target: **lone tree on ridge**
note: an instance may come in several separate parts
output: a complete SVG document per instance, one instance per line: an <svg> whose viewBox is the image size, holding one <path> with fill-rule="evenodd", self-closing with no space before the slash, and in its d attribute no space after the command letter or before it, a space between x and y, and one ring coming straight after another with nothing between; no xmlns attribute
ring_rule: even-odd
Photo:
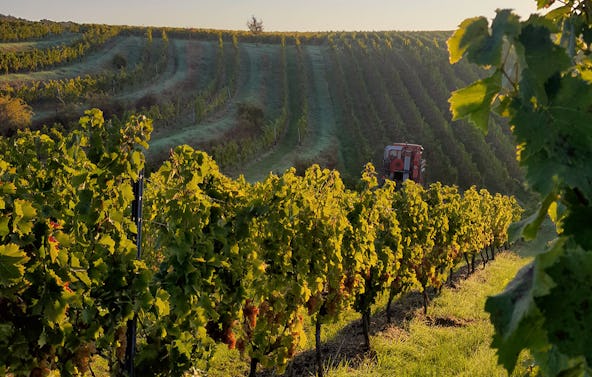
<svg viewBox="0 0 592 377"><path fill-rule="evenodd" d="M250 20L247 21L247 26L250 31L254 34L258 34L263 32L263 21L258 19L253 15Z"/></svg>

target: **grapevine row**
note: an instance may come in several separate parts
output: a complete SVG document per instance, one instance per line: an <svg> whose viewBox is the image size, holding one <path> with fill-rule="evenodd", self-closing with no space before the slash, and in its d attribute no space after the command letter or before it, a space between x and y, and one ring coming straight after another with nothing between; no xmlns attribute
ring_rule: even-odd
<svg viewBox="0 0 592 377"><path fill-rule="evenodd" d="M132 184L144 164L142 150L148 147L152 127L148 118L132 117L128 122L105 122L99 110L89 110L80 121L81 127L66 136L52 129L49 133L25 131L10 139L1 138L0 183L0 289L0 372L21 374L59 369L62 375L84 374L96 354L108 360L112 374L121 373L127 321L137 314L139 323L136 365L137 373L180 375L192 367L205 368L217 343L224 343L251 358L251 376L259 366L283 368L305 342L303 327L307 316L317 323L317 347L322 325L352 307L362 313L368 348L369 309L380 293L441 287L452 266L488 247L499 246L507 241L507 226L521 213L515 199L473 188L461 193L456 187L434 184L426 189L408 180L399 191L391 181L379 188L373 166L368 163L354 191L346 188L338 172L312 166L301 176L292 169L254 184L222 175L212 157L186 146L177 147L147 182L144 200L143 261L136 260L135 225L131 220Z"/></svg>
<svg viewBox="0 0 592 377"><path fill-rule="evenodd" d="M221 142L212 147L211 153L221 167L233 169L242 166L256 155L260 155L274 146L286 131L289 120L290 110L290 89L288 85L288 47L285 38L283 38L277 52L279 56L274 56L272 61L267 56L260 62L251 62L251 64L265 64L259 68L267 72L264 77L266 84L266 89L263 93L259 93L259 102L252 104L242 104L242 108L248 111L244 113L246 119L242 120L239 113L239 127L229 130L223 139L228 141ZM271 98L275 94L266 92L273 89L277 90L279 98ZM265 113L266 109L272 110L270 115ZM259 114L259 119L253 116Z"/></svg>
<svg viewBox="0 0 592 377"><path fill-rule="evenodd" d="M119 93L124 89L131 89L155 76L153 70L162 70L166 66L168 43L159 41L145 44L141 52L142 58L139 63L135 64L128 62L122 57L117 55L113 58L114 70L97 74L43 81L34 81L28 84L18 84L13 86L7 83L2 85L0 93L13 97L17 97L32 105L41 107L45 104L46 106L55 105L57 114L58 106L67 107L84 101L107 108L114 106L107 104L114 101L107 96ZM121 67L115 66L116 57L122 58Z"/></svg>
<svg viewBox="0 0 592 377"><path fill-rule="evenodd" d="M77 32L79 28L79 26L75 24L70 24L69 27L62 23L54 22L34 22L21 19L13 18L9 16L3 16L0 20L0 41L4 42L11 41L20 41L41 38L51 35L59 35L65 33L66 31Z"/></svg>
<svg viewBox="0 0 592 377"><path fill-rule="evenodd" d="M401 140L425 145L429 167L430 180L457 184L464 189L477 182L497 191L519 191L509 177L522 177L515 161L506 157L506 148L490 145L484 137L470 128L465 122L453 128L448 108L448 93L483 73L467 65L460 68L449 66L442 33L402 32L387 32L382 33L340 33L336 37L328 36L336 72L344 72L332 79L334 97L340 105L345 129L341 136L342 149L349 151L344 158L345 166L361 166L363 160L381 161L380 151L375 148L366 148L363 141L370 140L379 145ZM348 77L348 82L344 84L339 82L340 77Z"/></svg>
<svg viewBox="0 0 592 377"><path fill-rule="evenodd" d="M16 52L7 51L0 55L0 70L6 74L10 72L15 72L32 71L45 68L72 61L83 56L91 50L96 48L112 38L118 35L120 31L118 28L99 25L89 25L82 35L80 39L68 46L57 46L46 49L34 49L30 51Z"/></svg>

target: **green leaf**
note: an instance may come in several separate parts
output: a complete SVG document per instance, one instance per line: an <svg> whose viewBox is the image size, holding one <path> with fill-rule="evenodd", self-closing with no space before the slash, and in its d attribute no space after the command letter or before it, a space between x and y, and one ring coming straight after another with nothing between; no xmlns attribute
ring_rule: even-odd
<svg viewBox="0 0 592 377"><path fill-rule="evenodd" d="M492 24L491 31L491 36L485 39L480 47L479 51L474 53L471 61L477 64L488 66L498 66L502 63L501 59L504 45L504 36L513 39L519 35L521 28L518 16L512 13L512 11L508 9L497 10L497 14Z"/></svg>
<svg viewBox="0 0 592 377"><path fill-rule="evenodd" d="M514 279L501 294L490 297L486 300L485 310L490 313L492 322L496 330L492 345L497 351L499 361L511 374L515 368L518 357L523 349L528 348L536 351L545 347L546 337L542 329L543 319L535 306L532 294L534 273L534 264L529 264L519 271Z"/></svg>
<svg viewBox="0 0 592 377"><path fill-rule="evenodd" d="M84 111L85 116L79 118L79 123L83 129L89 129L95 127L101 129L103 128L104 124L103 112L96 108L95 108Z"/></svg>
<svg viewBox="0 0 592 377"><path fill-rule="evenodd" d="M566 253L560 257L558 262L546 269L546 273L551 277L556 285L548 295L536 298L536 302L547 319L553 319L545 322L548 329L550 341L558 346L561 352L572 357L585 356L588 365L592 365L592 337L583 335L592 333L592 322L590 315L592 308L592 286L590 282L592 278L592 253L577 247L567 247Z"/></svg>
<svg viewBox="0 0 592 377"><path fill-rule="evenodd" d="M547 216L549 208L557 199L557 194L553 192L549 194L541 204L537 212L526 218L518 222L511 224L509 230L508 229L510 241L516 241L522 237L527 241L533 240L536 237L541 225Z"/></svg>
<svg viewBox="0 0 592 377"><path fill-rule="evenodd" d="M78 192L79 201L76 207L77 211L82 215L85 216L90 214L92 209L93 199L94 193L90 189L85 189Z"/></svg>
<svg viewBox="0 0 592 377"><path fill-rule="evenodd" d="M134 195L132 186L128 184L124 185L123 184L120 188L122 197L126 202L131 203L134 199Z"/></svg>
<svg viewBox="0 0 592 377"><path fill-rule="evenodd" d="M541 225L540 231L536 235L534 239L520 246L520 255L526 257L531 256L535 256L547 252L550 244L557 239L558 235L555 230L555 226L546 219ZM516 229L515 233L519 235L520 229ZM516 240L520 237L513 239L510 238L510 240Z"/></svg>
<svg viewBox="0 0 592 377"><path fill-rule="evenodd" d="M0 215L0 237L4 237L7 236L10 232L9 226L8 226L10 218L9 216L4 215Z"/></svg>
<svg viewBox="0 0 592 377"><path fill-rule="evenodd" d="M579 112L588 112L592 104L592 100L591 96L592 92L592 88L589 83L577 77L573 77L570 75L561 77L558 83L558 89L554 98L552 98L553 102L551 106L555 107L564 108L568 107Z"/></svg>
<svg viewBox="0 0 592 377"><path fill-rule="evenodd" d="M496 67L500 65L504 44L504 36L513 39L519 35L521 28L518 15L513 14L511 10L498 10L491 28L491 35L489 29L487 19L483 17L472 18L464 21L447 42L450 56L450 62L454 64L464 56L470 61L477 64Z"/></svg>
<svg viewBox="0 0 592 377"><path fill-rule="evenodd" d="M13 220L13 231L19 234L23 235L27 235L32 231L33 225L33 220L36 215L36 211L32 204L24 200L19 199L15 199L14 204L14 208L15 214Z"/></svg>
<svg viewBox="0 0 592 377"><path fill-rule="evenodd" d="M562 72L569 67L571 61L564 49L552 42L550 30L545 26L536 23L541 19L536 17L531 17L530 23L523 28L519 38L522 45L528 48L524 48L524 56L528 71L532 71L532 78L536 79L539 84L544 85L551 76L558 72Z"/></svg>
<svg viewBox="0 0 592 377"><path fill-rule="evenodd" d="M592 104L590 97L592 93L592 88L579 79L567 76L557 79L557 88L549 93L548 105L533 108L529 106L520 106L516 103L514 107L515 111L512 121L517 141L521 144L520 157L521 164L527 166L527 178L532 188L544 195L550 193L557 185L566 184L571 187L577 187L587 200L592 200L592 182L588 178L592 172L592 165L588 164L592 157L592 134L589 129L592 122L592 116L587 110Z"/></svg>
<svg viewBox="0 0 592 377"><path fill-rule="evenodd" d="M10 323L3 323L1 324L0 325L0 339L10 339L14 332L14 326Z"/></svg>
<svg viewBox="0 0 592 377"><path fill-rule="evenodd" d="M132 165L132 166L136 167L136 168L141 166L142 160L142 153L138 151L133 151L131 155Z"/></svg>
<svg viewBox="0 0 592 377"><path fill-rule="evenodd" d="M472 56L473 52L481 48L482 45L489 35L488 26L488 20L484 17L475 17L463 21L458 28L447 42L450 58L450 62L453 64L459 61L465 54Z"/></svg>
<svg viewBox="0 0 592 377"><path fill-rule="evenodd" d="M50 300L44 305L44 314L50 323L58 323L62 321L66 315L66 310L68 305L65 299L59 298L60 299Z"/></svg>
<svg viewBox="0 0 592 377"><path fill-rule="evenodd" d="M59 253L59 245L54 244L50 242L48 242L48 250L45 250L49 252L51 262L54 263L55 263Z"/></svg>
<svg viewBox="0 0 592 377"><path fill-rule="evenodd" d="M502 76L500 72L496 72L495 74L485 79L479 80L466 87L453 92L449 100L450 106L453 116L453 120L458 120L463 118L467 118L484 132L487 132L490 113L492 105L492 101L501 88L501 78Z"/></svg>
<svg viewBox="0 0 592 377"><path fill-rule="evenodd" d="M537 8L540 9L544 8L545 7L551 6L557 0L536 0L537 2Z"/></svg>
<svg viewBox="0 0 592 377"><path fill-rule="evenodd" d="M0 193L5 194L15 194L16 192L16 187L14 183L10 182L3 182L1 183L0 184Z"/></svg>
<svg viewBox="0 0 592 377"><path fill-rule="evenodd" d="M30 259L16 244L0 245L0 285L5 286L10 286L22 280L24 276L25 266L24 266Z"/></svg>
<svg viewBox="0 0 592 377"><path fill-rule="evenodd" d="M578 244L582 246L586 250L592 250L592 227L586 226L582 226L582 224L587 224L592 218L592 207L579 206L572 209L565 219L563 230L565 235L572 235Z"/></svg>
<svg viewBox="0 0 592 377"><path fill-rule="evenodd" d="M91 287L92 283L86 271L73 271L74 276L86 286L87 288Z"/></svg>
<svg viewBox="0 0 592 377"><path fill-rule="evenodd" d="M549 12L545 15L545 18L551 20L556 21L554 20L562 19L569 16L572 10L572 9L571 5L565 5L560 7L559 7ZM545 0L538 0L539 4L542 3L551 3L555 1ZM541 8L540 4L538 8Z"/></svg>

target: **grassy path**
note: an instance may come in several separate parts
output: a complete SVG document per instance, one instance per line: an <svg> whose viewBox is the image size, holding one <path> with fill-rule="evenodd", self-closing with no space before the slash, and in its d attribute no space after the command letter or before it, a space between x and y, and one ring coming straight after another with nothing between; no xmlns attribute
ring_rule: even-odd
<svg viewBox="0 0 592 377"><path fill-rule="evenodd" d="M288 107L289 111L288 124L278 143L274 148L260 156L254 163L248 164L242 172L249 181L256 181L264 179L270 172L281 172L293 165L292 154L300 150L298 143L298 133L296 124L299 110L294 86L298 85L298 81L293 78L297 70L296 65L295 48L291 46L287 46L286 56L287 56L286 68L288 77Z"/></svg>
<svg viewBox="0 0 592 377"><path fill-rule="evenodd" d="M439 296L433 298L426 317L422 312L422 296L417 293L411 293L402 297L394 304L394 323L387 323L384 309L385 299L374 307L371 323L371 342L374 351L366 352L362 348L363 338L361 332L360 315L352 311L344 314L338 323L325 325L322 330L323 352L325 363L325 376L332 377L436 376L440 377L507 376L506 371L498 365L495 351L490 346L493 328L489 321L489 315L483 309L487 297L501 292L520 268L530 261L513 253L501 253L484 269L480 269L466 280L460 277L465 273L456 273L455 286L445 288ZM213 368L207 375L211 377L244 376L248 368L248 360L242 360L236 351L230 351L224 346L220 346L212 363ZM314 327L311 323L307 330L308 346L294 358L283 376L314 376ZM529 376L529 362L523 354L513 376ZM269 370L258 373L263 377L282 375Z"/></svg>
<svg viewBox="0 0 592 377"><path fill-rule="evenodd" d="M241 54L241 60L237 93L222 112L200 124L191 124L183 127L173 134L167 135L154 140L150 144L151 153L157 154L172 147L182 144L189 144L194 146L220 138L225 133L231 130L235 123L237 104L241 102L262 102L261 90L266 72L262 67L267 56L276 54L280 46L275 45L249 44L240 44Z"/></svg>
<svg viewBox="0 0 592 377"><path fill-rule="evenodd" d="M329 84L327 80L327 72L328 68L325 59L326 47L322 46L311 45L303 47L309 59L311 68L311 85L308 92L309 130L309 136L305 145L307 154L312 158L321 154L333 146L337 144L336 136L337 130L337 125L334 110L335 108L329 90Z"/></svg>
<svg viewBox="0 0 592 377"><path fill-rule="evenodd" d="M248 166L243 173L248 180L253 181L263 180L271 172L282 172L289 167L294 166L296 161L307 161L317 157L337 142L335 138L336 126L335 117L333 111L333 105L329 91L327 79L327 68L323 53L324 47L318 46L304 46L305 64L309 66L309 86L306 95L308 107L308 134L304 139L302 145L298 145L298 135L295 116L290 116L290 123L284 136L276 147ZM296 65L293 51L292 54L288 54L288 64ZM288 80L292 85L299 83L293 77ZM291 107L291 113L299 110Z"/></svg>
<svg viewBox="0 0 592 377"><path fill-rule="evenodd" d="M504 253L468 279L460 281L456 287L443 290L442 294L434 299L426 317L421 313L421 296L412 295L397 304L397 318L394 323L389 325L384 322L384 314L381 309L376 313L373 320L376 331L372 338L375 353L361 356L357 359L341 360L328 368L327 377L356 376L360 377L381 376L457 376L476 377L506 376L507 372L497 364L497 358L494 349L490 348L493 327L490 323L488 314L483 309L487 297L501 292L521 267L529 261L513 254ZM528 364L523 356L523 362L512 375L519 376L528 375Z"/></svg>
<svg viewBox="0 0 592 377"><path fill-rule="evenodd" d="M188 72L187 65L187 57L188 41L184 40L171 39L168 46L166 67L163 72L154 72L154 79L150 81L143 87L128 91L116 97L121 100L129 100L133 101L150 94L158 96L166 96L178 84L187 79Z"/></svg>

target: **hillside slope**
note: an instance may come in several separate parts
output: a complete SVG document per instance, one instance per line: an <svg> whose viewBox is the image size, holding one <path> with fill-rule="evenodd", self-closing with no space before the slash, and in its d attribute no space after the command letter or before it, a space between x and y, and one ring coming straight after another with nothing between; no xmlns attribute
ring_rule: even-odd
<svg viewBox="0 0 592 377"><path fill-rule="evenodd" d="M290 166L301 168L312 163L339 169L346 180L358 175L368 160L381 167L383 146L393 142L421 143L425 148L428 181L440 181L465 187L476 185L506 193L519 193L522 174L515 160L515 149L506 126L493 122L489 136L483 135L464 122L452 122L447 101L450 91L465 85L483 74L475 68L464 64L450 66L446 49L447 32L289 33L266 33L256 36L243 32L178 29L160 29L60 24L47 33L35 30L48 25L20 22L17 35L4 35L1 30L10 30L11 19L1 19L0 52L13 58L0 59L0 93L21 98L33 107L35 126L72 123L89 107L100 107L109 118L120 119L133 112L141 112L155 120L155 132L148 158L153 164L166 157L170 148L185 143L208 151L229 175L243 174L250 180L262 179L271 171L280 172ZM55 50L73 51L76 45L79 53L68 59L55 57ZM24 69L13 60L30 62L35 69ZM83 49L79 43L97 37ZM36 59L50 62L37 68Z"/></svg>

